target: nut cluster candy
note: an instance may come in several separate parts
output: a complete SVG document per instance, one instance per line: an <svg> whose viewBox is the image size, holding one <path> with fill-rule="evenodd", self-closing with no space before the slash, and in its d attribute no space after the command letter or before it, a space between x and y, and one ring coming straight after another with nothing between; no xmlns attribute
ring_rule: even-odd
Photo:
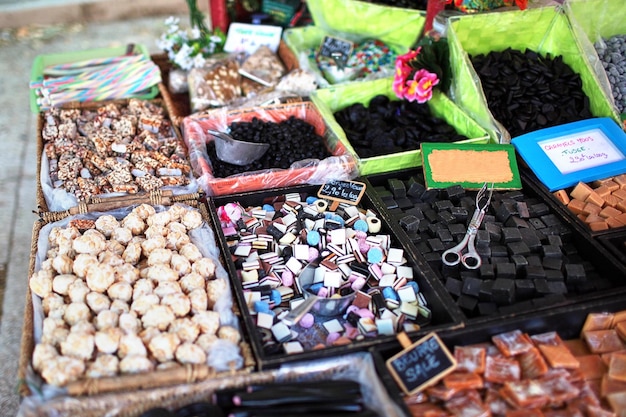
<svg viewBox="0 0 626 417"><path fill-rule="evenodd" d="M239 203L228 203L218 208L222 229L230 247L248 306L262 335L265 349L270 353L293 353L327 346L351 343L355 339L395 334L399 329L414 330L430 321L430 311L414 277L414 270L406 260L403 249L393 245L391 236L381 229L381 221L374 212L346 204L340 204L336 211L331 211L327 200L291 193L271 198L257 206L242 207ZM315 270L314 292L325 301L346 299L350 302L328 315L309 313L293 326L282 321L286 314L304 299L304 286L299 286L299 278L303 270L314 261L319 263Z"/></svg>

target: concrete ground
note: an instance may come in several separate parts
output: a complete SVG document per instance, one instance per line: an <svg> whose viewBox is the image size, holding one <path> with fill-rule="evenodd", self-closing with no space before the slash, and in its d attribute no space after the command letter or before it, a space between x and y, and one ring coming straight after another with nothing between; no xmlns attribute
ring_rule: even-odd
<svg viewBox="0 0 626 417"><path fill-rule="evenodd" d="M29 82L32 63L38 54L68 52L127 44L131 42L144 44L152 54L159 52L154 42L164 30L164 19L170 15L178 15L184 23L188 7L183 0L82 1L70 0L36 1L0 0L0 235L0 417L13 417L18 413L17 371L30 257L33 225L37 221L36 190L36 156L37 117L29 108ZM97 10L108 11L97 14ZM209 2L202 2L205 7Z"/></svg>

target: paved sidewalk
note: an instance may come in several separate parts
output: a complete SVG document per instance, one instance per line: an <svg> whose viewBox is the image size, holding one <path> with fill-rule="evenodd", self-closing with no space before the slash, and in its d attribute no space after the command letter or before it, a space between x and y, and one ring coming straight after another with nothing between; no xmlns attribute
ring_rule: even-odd
<svg viewBox="0 0 626 417"><path fill-rule="evenodd" d="M0 129L2 133L0 149L0 357L0 417L14 417L17 413L20 399L16 392L18 362L32 238L32 230L36 217L36 134L37 118L29 109L28 86L32 62L38 54L65 52L127 44L131 42L144 44L152 53L158 52L155 42L164 29L164 20L168 15L155 16L103 23L26 27L15 30L0 29ZM181 10L186 13L185 5Z"/></svg>

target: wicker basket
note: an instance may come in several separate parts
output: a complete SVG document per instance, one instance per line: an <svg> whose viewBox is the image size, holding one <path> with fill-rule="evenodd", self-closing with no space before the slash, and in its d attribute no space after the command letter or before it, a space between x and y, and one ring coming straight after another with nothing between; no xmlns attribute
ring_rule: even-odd
<svg viewBox="0 0 626 417"><path fill-rule="evenodd" d="M46 190L42 183L43 169L42 161L44 152L44 141L42 133L45 126L45 113L39 113L37 121L37 184L36 195L38 210L39 214L55 211L63 211L72 207L64 201L60 203L56 203L51 207L51 192ZM126 105L130 101L127 99L101 102L91 102L85 103L77 102L64 104L61 108L67 110L77 109L80 110L95 110L109 104L114 104L122 106ZM198 192L198 190L195 180L189 175L190 184L186 186L173 186L163 187L162 190L171 192L177 195L181 195ZM123 193L123 197L134 199L150 198L149 193L140 191L136 194ZM181 138L181 134L176 125L172 122L173 135L178 139L181 146L184 150L185 155L188 155L187 151ZM149 102L163 108L166 120L170 118L162 99L149 100ZM98 201L114 197L96 196L91 198L87 201L83 200L79 201L77 205L88 204L94 201ZM50 185L48 185L48 190L50 189Z"/></svg>
<svg viewBox="0 0 626 417"><path fill-rule="evenodd" d="M239 348L243 366L236 369L232 367L229 371L218 371L207 365L187 365L170 369L151 372L102 378L84 378L68 384L65 388L67 395L64 399L70 403L81 402L78 397L87 397L99 394L129 392L141 389L151 389L169 387L173 390L181 384L189 384L214 378L249 374L256 366L255 361L247 342L242 336ZM170 206L176 203L181 203L198 209L204 221L214 232L215 228L208 213L206 203L201 199L199 194L192 194L175 196L154 192L147 199L130 202L121 198L103 201L81 206L80 212L76 207L66 211L43 213L42 217L34 224L32 237L31 256L29 267L29 278L35 273L39 237L42 228L51 223L63 220L77 212L81 214L92 213L104 213L118 209L128 209L143 203L158 206ZM34 398L36 403L41 401L37 394L39 387L35 390L37 378L31 364L31 360L36 343L35 338L35 316L32 291L28 287L26 296L21 348L18 369L19 391L22 396ZM233 297L232 308L236 321L241 322L240 313ZM217 246L219 264L224 265L224 259ZM223 271L224 279L227 279L227 272ZM81 413L73 415L90 415Z"/></svg>

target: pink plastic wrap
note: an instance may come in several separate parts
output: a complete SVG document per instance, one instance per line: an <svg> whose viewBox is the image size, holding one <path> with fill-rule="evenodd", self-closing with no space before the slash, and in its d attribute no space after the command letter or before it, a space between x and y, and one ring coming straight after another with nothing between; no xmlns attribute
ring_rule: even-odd
<svg viewBox="0 0 626 417"><path fill-rule="evenodd" d="M183 136L189 151L189 157L200 187L210 196L215 196L304 184L322 184L332 179L339 180L349 180L358 176L358 167L355 159L327 127L320 113L310 101L236 110L216 109L200 116L189 116L183 120ZM317 134L323 137L328 150L332 156L322 159L306 159L293 163L289 169L273 169L247 172L222 178L215 178L206 145L214 138L206 132L210 129L227 132L230 124L234 122L246 122L256 118L263 121L280 122L287 120L292 116L301 119L314 126Z"/></svg>

